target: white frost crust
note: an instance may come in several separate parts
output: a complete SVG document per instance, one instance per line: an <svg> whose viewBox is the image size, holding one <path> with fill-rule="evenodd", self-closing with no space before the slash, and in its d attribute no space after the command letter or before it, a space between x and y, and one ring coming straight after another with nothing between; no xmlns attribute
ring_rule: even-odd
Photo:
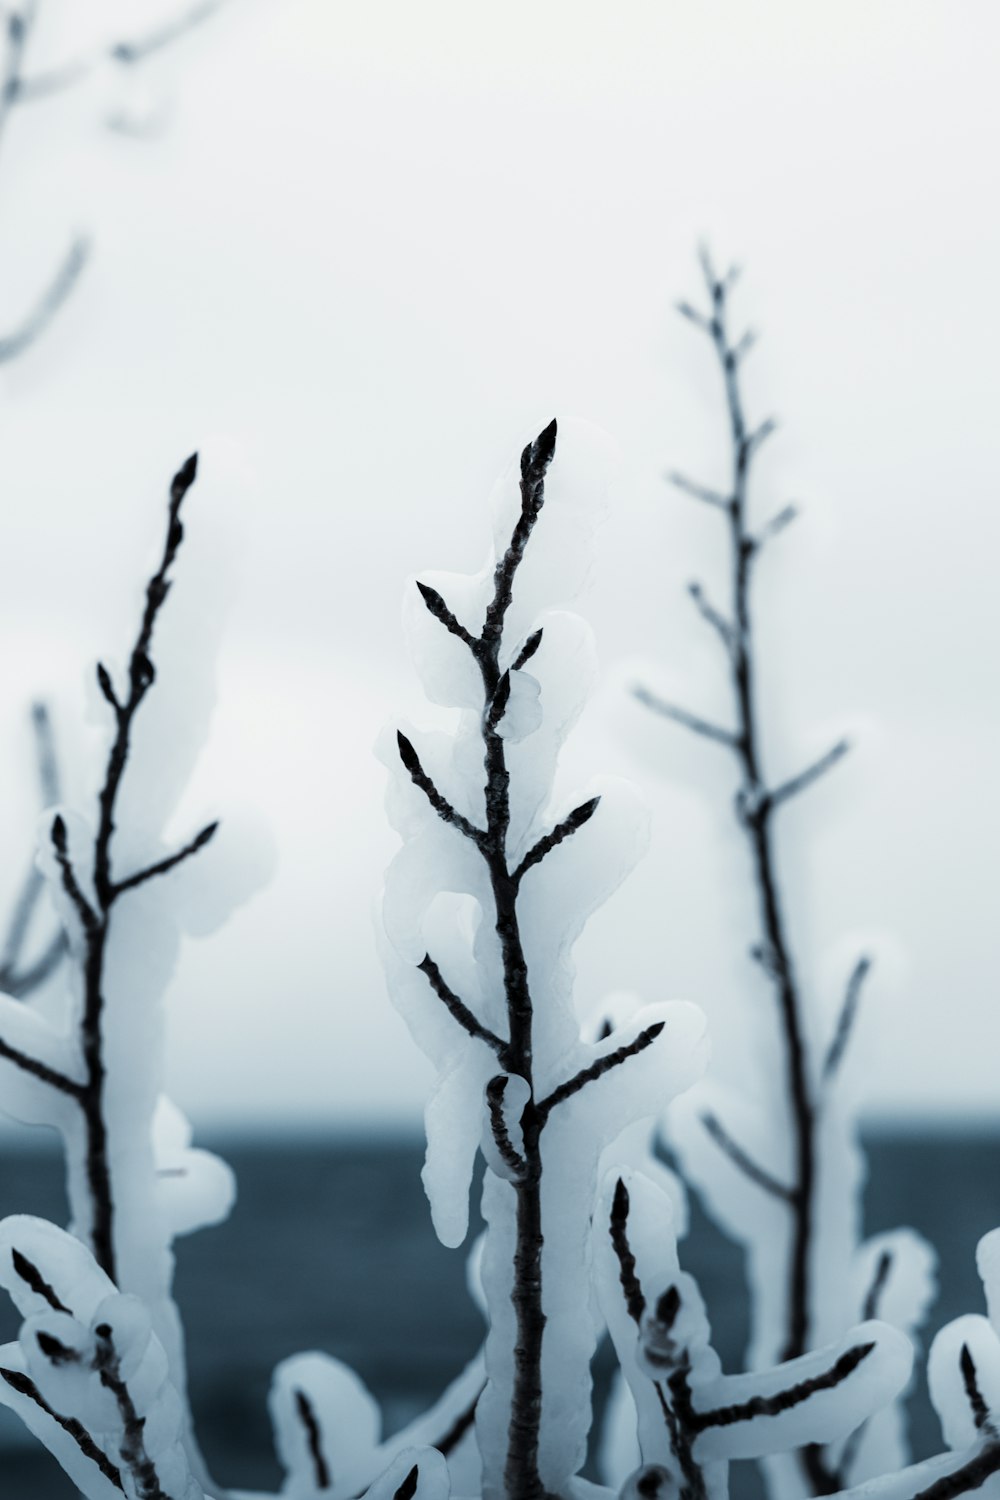
<svg viewBox="0 0 1000 1500"><path fill-rule="evenodd" d="M105 1118L115 1222L116 1272L120 1290L142 1298L170 1361L172 1381L183 1396L185 1382L181 1325L171 1297L174 1238L225 1217L234 1196L231 1175L214 1156L190 1150L190 1135L162 1098L164 1002L183 936L208 934L269 877L273 857L269 841L249 817L223 817L215 837L191 859L121 895L112 908L104 971ZM184 539L171 572L170 596L155 622L152 651L157 678L133 718L128 763L119 788L112 850L114 879L121 880L179 850L211 817L177 828L175 813L208 730L215 689L215 659L234 578L233 554L244 528L245 476L231 456L216 444L200 455L198 478L182 508ZM28 1004L0 997L0 1037L76 1081L83 1079L79 1040L83 1001L80 966L85 944L76 910L66 893L51 838L54 809L40 824L38 860L76 959L58 1020L45 1020ZM81 1112L74 1099L0 1060L3 1108L20 1121L52 1124L64 1139L72 1232L88 1241L92 1226L92 1208L85 1167L85 1136ZM58 808L66 828L69 856L84 894L92 896L96 787L102 784L115 718L88 670L89 716L98 731L93 756L95 793L87 813ZM133 641L144 601L145 578L121 623L124 640ZM163 542L158 511L147 579L160 561ZM123 696L124 666L105 660L112 681Z"/></svg>
<svg viewBox="0 0 1000 1500"><path fill-rule="evenodd" d="M94 1368L108 1332L118 1373L143 1424L142 1443L169 1500L203 1500L203 1490L192 1475L184 1448L185 1410L170 1377L166 1352L152 1330L147 1310L137 1297L119 1294L80 1240L45 1221L17 1215L0 1221L0 1281L24 1318L19 1343L3 1349L3 1368L26 1375L52 1413L79 1423L120 1472L127 1497L138 1494L124 1457L125 1428L117 1400ZM16 1411L49 1449L85 1495L101 1500L118 1491L80 1446L29 1394L18 1393L5 1378L0 1384L0 1402ZM51 1338L76 1357L53 1358L45 1352ZM40 1276L45 1288L33 1288L34 1277Z"/></svg>
<svg viewBox="0 0 1000 1500"><path fill-rule="evenodd" d="M543 508L517 575L505 624L501 668L510 667L526 640L541 628L541 644L514 681L501 726L511 781L507 860L511 871L566 815L597 794L597 812L523 877L518 920L536 1006L533 1033L534 1087L538 1100L658 1020L667 1028L652 1046L555 1108L543 1135L543 1292L546 1316L540 1470L546 1487L563 1494L582 1459L589 1418L590 1362L598 1328L590 1281L589 1221L599 1159L606 1143L688 1084L703 1067L703 1019L691 1006L658 1007L639 1014L598 1047L583 1043L573 1005L572 947L588 915L621 882L648 838L648 817L631 786L608 779L572 796L554 790L557 753L595 678L596 658L590 629L572 614L540 606L573 597L591 564L593 521L602 507L609 445L588 430L561 423ZM401 763L394 733L386 732L378 749L391 774L386 806L405 843L387 873L383 908L384 948L390 991L415 1038L437 1067L437 1087L427 1107L428 1152L424 1175L436 1231L446 1244L459 1244L467 1232L469 1188L476 1152L483 1140L486 1084L501 1070L492 1046L468 1034L436 996L418 965L429 953L449 987L490 1031L505 1038L508 1024L492 891L485 862L472 842L440 819ZM414 655L430 699L458 711L455 735L408 733L428 777L459 814L481 829L485 823L481 680L467 647L433 617L415 585L407 590L404 615ZM511 1392L512 1309L509 1298L514 1192L491 1142L483 1202L489 1231L481 1275L492 1319L486 1354L489 1384L476 1412L486 1495L499 1494ZM478 636L492 592L496 559L507 547L519 509L519 470L515 465L494 491L495 549L480 573L470 578L422 572L421 582L438 591L463 628ZM516 1142L516 1084L510 1084L504 1112Z"/></svg>
<svg viewBox="0 0 1000 1500"><path fill-rule="evenodd" d="M433 1448L412 1446L400 1451L365 1492L365 1500L392 1500L413 1469L417 1469L416 1485L413 1494L413 1500L448 1500L451 1492L448 1467L444 1458Z"/></svg>
<svg viewBox="0 0 1000 1500"><path fill-rule="evenodd" d="M377 1404L360 1378L342 1362L319 1352L306 1352L284 1360L274 1371L268 1404L275 1436L277 1453L287 1476L281 1493L290 1496L310 1495L319 1488L311 1435L299 1403L305 1402L317 1429L316 1440L330 1479L341 1489L344 1484L367 1485L373 1472L372 1461L381 1437L381 1415Z"/></svg>
<svg viewBox="0 0 1000 1500"><path fill-rule="evenodd" d="M277 1451L286 1475L280 1494L290 1500L308 1500L321 1493L325 1500L352 1500L395 1466L399 1455L426 1449L446 1440L458 1422L465 1420L485 1382L483 1359L477 1355L426 1412L388 1439L381 1438L381 1416L376 1402L358 1376L342 1362L322 1353L310 1352L286 1360L275 1369L269 1400ZM470 1494L478 1488L479 1468L470 1422L465 1435L450 1451L447 1466L452 1472L452 1490ZM307 1399L329 1478L328 1486L318 1487L310 1436L296 1401L297 1392Z"/></svg>
<svg viewBox="0 0 1000 1500"><path fill-rule="evenodd" d="M928 1381L931 1398L940 1421L945 1442L953 1450L969 1449L984 1436L977 1423L962 1371L963 1356L972 1363L974 1383L988 1410L987 1422L995 1425L1000 1409L1000 1342L989 1320L981 1315L965 1315L954 1320L939 1331L932 1344L928 1361Z"/></svg>
<svg viewBox="0 0 1000 1500"><path fill-rule="evenodd" d="M726 1492L725 1461L786 1453L809 1442L827 1443L844 1437L895 1397L909 1379L913 1355L907 1339L886 1324L866 1321L829 1347L767 1370L725 1377L710 1342L710 1329L697 1286L678 1266L670 1200L641 1172L626 1169L607 1174L594 1223L595 1263L602 1310L636 1406L641 1462L662 1466L678 1480L680 1476L656 1388L657 1369L648 1364L643 1351L646 1322L638 1329L624 1299L620 1265L611 1237L612 1206L619 1178L629 1192L627 1239L648 1312L671 1285L680 1293L680 1310L671 1330L671 1339L685 1355L692 1402L697 1413L728 1410L727 1420L704 1428L693 1441L694 1459L706 1465L705 1478L710 1495L722 1497ZM840 1357L857 1348L868 1349L861 1361L831 1389L818 1388L784 1411L760 1411L759 1404L828 1372ZM756 1407L749 1416L730 1409L749 1403ZM619 1430L618 1449L624 1446Z"/></svg>
<svg viewBox="0 0 1000 1500"><path fill-rule="evenodd" d="M580 1043L563 1065L562 1078L572 1076L661 1021L665 1028L647 1049L556 1107L542 1139L542 1208L545 1233L542 1268L544 1306L548 1321L543 1352L543 1398L540 1461L542 1480L554 1492L561 1492L583 1461L590 1422L591 1362L601 1322L591 1286L591 1216L600 1157L633 1122L653 1116L664 1098L688 1086L704 1067L706 1056L704 1015L696 1007L678 1002L642 1008L623 1029L594 1047ZM514 1244L513 1190L499 1177L486 1174L482 1208L489 1228L482 1273L492 1317L486 1357L490 1382L477 1414L477 1428L486 1476L500 1473L506 1440L505 1421L513 1378L514 1315L510 1301L511 1269Z"/></svg>

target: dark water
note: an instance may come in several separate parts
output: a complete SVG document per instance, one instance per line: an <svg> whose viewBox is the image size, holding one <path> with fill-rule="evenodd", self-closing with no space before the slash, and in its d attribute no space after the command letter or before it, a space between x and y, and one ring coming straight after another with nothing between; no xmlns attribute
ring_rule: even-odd
<svg viewBox="0 0 1000 1500"><path fill-rule="evenodd" d="M228 1224L178 1242L177 1295L187 1326L192 1401L208 1463L222 1484L252 1488L277 1486L279 1477L265 1404L271 1369L281 1358L308 1349L325 1349L353 1365L380 1399L390 1431L417 1413L455 1374L480 1343L482 1323L464 1288L464 1254L443 1249L433 1236L419 1178L421 1142L393 1138L253 1141L246 1138L210 1143L236 1168L240 1198ZM909 1224L926 1234L940 1252L941 1293L931 1318L933 1329L962 1312L983 1310L983 1298L973 1259L977 1238L1000 1223L1000 1137L912 1134L869 1139L868 1232ZM712 1316L716 1344L727 1368L736 1369L747 1334L741 1258L696 1212L684 1264L698 1276ZM50 1458L30 1445L13 1417L0 1412L0 1498L9 1500L67 1500L76 1493ZM0 1180L3 1209L64 1219L60 1165L54 1153L5 1154ZM913 1402L913 1438L919 1456L936 1450L937 1424L922 1388ZM13 1337L16 1322L6 1307L0 1310L0 1338ZM734 1476L734 1493L747 1494L750 1485ZM600 1361L599 1387L608 1365Z"/></svg>

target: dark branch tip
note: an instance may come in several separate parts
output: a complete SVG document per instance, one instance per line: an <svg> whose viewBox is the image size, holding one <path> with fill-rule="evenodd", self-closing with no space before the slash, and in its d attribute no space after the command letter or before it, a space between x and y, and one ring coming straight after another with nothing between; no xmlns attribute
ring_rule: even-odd
<svg viewBox="0 0 1000 1500"><path fill-rule="evenodd" d="M62 816L57 814L51 825L51 839L57 854L66 855L68 846L66 825Z"/></svg>
<svg viewBox="0 0 1000 1500"><path fill-rule="evenodd" d="M413 1500L419 1480L419 1467L415 1463L395 1492L393 1500Z"/></svg>

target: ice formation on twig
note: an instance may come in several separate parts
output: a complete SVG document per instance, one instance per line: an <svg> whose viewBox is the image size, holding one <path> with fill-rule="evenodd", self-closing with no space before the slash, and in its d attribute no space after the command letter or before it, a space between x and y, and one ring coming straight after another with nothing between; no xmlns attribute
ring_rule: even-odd
<svg viewBox="0 0 1000 1500"><path fill-rule="evenodd" d="M183 1440L184 1419L181 1398L170 1380L166 1353L152 1331L148 1311L138 1298L120 1294L81 1241L45 1221L17 1215L0 1222L0 1281L24 1318L18 1343L0 1347L0 1385L5 1401L54 1455L87 1500L111 1500L124 1494L130 1500L205 1500L203 1490L192 1474Z"/></svg>
<svg viewBox="0 0 1000 1500"><path fill-rule="evenodd" d="M671 1206L662 1189L639 1171L610 1172L594 1222L595 1260L602 1307L637 1412L640 1468L627 1484L625 1493L677 1495L683 1500L723 1500L728 1493L728 1463L844 1440L905 1387L913 1355L908 1341L892 1327L871 1320L855 1327L833 1345L750 1375L724 1376L710 1341L710 1329L696 1281L679 1269Z"/></svg>
<svg viewBox="0 0 1000 1500"><path fill-rule="evenodd" d="M702 261L709 298L708 313L682 302L680 312L709 338L723 377L731 451L729 483L718 491L676 473L671 478L680 491L720 512L728 527L731 580L729 608L716 607L699 581L689 585L693 605L722 644L733 695L733 723L719 723L640 686L635 694L647 707L734 755L740 777L734 808L750 854L760 929L751 955L774 995L777 1026L766 1064L741 1094L712 1085L674 1110L671 1131L685 1170L722 1226L746 1246L752 1292L751 1366L761 1368L796 1357L839 1336L850 1323L877 1312L910 1334L921 1324L933 1291L933 1254L911 1230L859 1246L859 1200L862 1171L853 1107L841 1079L872 958L860 955L846 979L842 1002L832 1023L811 1000L794 954L778 871L775 820L780 811L836 768L850 747L844 738L782 781L770 782L763 767L756 686L759 663L751 605L752 586L761 554L798 514L787 504L755 531L747 514L753 460L777 424L769 418L754 429L746 419L739 372L752 339L733 340L729 325L729 299L736 272L719 276L705 252ZM816 1495L906 1461L901 1412L884 1412L858 1439L835 1454L814 1445L802 1451L797 1465L769 1464L772 1493L795 1497L804 1481Z"/></svg>
<svg viewBox="0 0 1000 1500"><path fill-rule="evenodd" d="M168 1359L172 1385L183 1399L185 1386L181 1328L171 1295L174 1238L225 1217L233 1197L230 1171L211 1154L190 1149L190 1130L180 1112L161 1095L163 999L184 931L208 932L261 883L267 859L232 823L219 837L216 819L172 845L164 835L202 741L214 693L214 651L229 590L221 536L213 537L209 484L183 580L176 585L185 598L176 622L162 619L185 532L180 513L198 471L193 457L176 474L171 485L165 541L145 593L138 630L124 671L99 663L96 674L103 715L110 728L92 816L59 808L43 822L41 864L69 939L71 988L58 1015L0 995L0 1107L22 1121L52 1125L63 1138L73 1233L90 1249L98 1266L119 1291L139 1296ZM0 1401L9 1403L10 1389L0 1386Z"/></svg>
<svg viewBox="0 0 1000 1500"><path fill-rule="evenodd" d="M434 701L459 711L456 732L417 736L401 731L383 749L396 774L390 786L390 813L405 841L388 874L383 908L390 987L416 1038L438 1067L438 1086L427 1108L428 1147L424 1178L438 1235L447 1244L458 1245L467 1231L469 1181L478 1149L487 1161L483 1206L488 1228L482 1275L491 1320L486 1349L487 1385L476 1410L484 1495L530 1500L566 1489L583 1460L589 1420L590 1363L597 1332L589 1265L589 1224L601 1151L627 1126L689 1083L701 1068L702 1017L687 1005L652 1006L596 1045L584 1042L572 1007L571 948L589 913L624 877L643 835L645 818L630 787L609 782L567 802L552 792L557 753L594 671L590 634L576 617L552 610L539 614L541 601L571 597L590 561L590 529L604 490L605 454L595 435L575 427L558 433L553 421L523 451L519 467L497 486L494 555L475 577L424 576L407 597L408 624L426 689Z"/></svg>

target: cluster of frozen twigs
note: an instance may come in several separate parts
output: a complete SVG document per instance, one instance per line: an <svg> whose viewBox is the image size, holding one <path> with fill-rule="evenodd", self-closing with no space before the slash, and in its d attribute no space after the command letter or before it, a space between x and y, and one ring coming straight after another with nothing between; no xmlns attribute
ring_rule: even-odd
<svg viewBox="0 0 1000 1500"><path fill-rule="evenodd" d="M911 1371L904 1251L896 1239L849 1250L856 1295L827 1308L810 1288L822 1256L823 1217L802 1176L801 1117L794 1138L799 1174L784 1185L729 1122L706 1132L719 1151L713 1201L727 1202L722 1166L735 1184L725 1219L779 1271L754 1285L768 1328L783 1308L787 1331L761 1337L753 1371L723 1374L695 1278L680 1262L672 1180L653 1153L653 1127L670 1103L698 1084L707 1064L704 1017L691 1004L652 1004L585 1035L574 1014L572 949L588 915L620 882L643 843L646 816L630 786L608 780L569 797L556 778L559 750L595 673L589 629L565 608L585 572L608 469L607 445L593 431L549 424L494 494L494 544L486 567L475 576L425 575L407 594L408 625L421 676L447 727L386 735L391 815L404 840L385 883L383 949L393 997L439 1073L427 1114L426 1186L439 1238L456 1247L467 1237L472 1166L483 1155L485 1242L474 1249L471 1279L487 1318L485 1348L434 1407L405 1431L384 1440L376 1405L359 1380L332 1356L307 1352L276 1370L270 1409L291 1500L446 1500L450 1494L516 1500L613 1495L724 1500L731 1461L763 1458L782 1493L835 1492L869 1446L862 1495L939 1500L983 1488L1000 1469L1000 1241L992 1234L979 1247L991 1318L960 1318L935 1339L929 1377L949 1452L908 1469L896 1461L879 1477L870 1434L906 1387ZM224 1164L192 1148L187 1124L162 1094L163 999L182 932L208 932L261 878L264 864L233 820L212 818L173 841L172 818L208 721L226 549L213 525L213 478L198 483L192 458L171 483L167 528L125 662L97 666L95 702L105 733L92 810L48 809L42 823L40 864L66 933L72 981L58 1013L27 998L0 1000L0 1097L14 1117L55 1127L64 1141L72 1220L69 1231L21 1215L0 1223L0 1278L24 1319L19 1341L0 1350L0 1400L15 1410L90 1500L197 1500L226 1493L205 1471L186 1397L182 1328L171 1294L174 1240L226 1214L233 1188ZM612 1450L603 1489L582 1478L591 1423L591 1359L606 1331L620 1360L636 1456L617 1471ZM798 1063L809 1108L811 1171L819 1172L843 1131L804 1049ZM748 753L744 717L742 816L757 845L767 845L769 792ZM805 1026L787 952L767 960L786 1025ZM722 316L725 288L714 281L710 328L732 373ZM748 622L727 640L738 680L750 671ZM743 557L743 488L729 510ZM749 449L738 427L737 482L742 485ZM800 1224L811 1220L804 1270Z"/></svg>

